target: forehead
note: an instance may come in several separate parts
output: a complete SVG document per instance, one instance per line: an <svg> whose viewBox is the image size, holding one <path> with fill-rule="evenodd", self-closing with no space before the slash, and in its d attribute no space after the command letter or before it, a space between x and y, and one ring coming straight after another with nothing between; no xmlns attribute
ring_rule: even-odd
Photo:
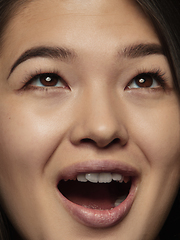
<svg viewBox="0 0 180 240"><path fill-rule="evenodd" d="M130 44L142 42L159 43L159 40L152 24L139 5L135 0L52 0L34 0L26 4L10 22L6 31L5 38L5 45L6 57L8 54L19 55L28 48L39 45L62 45L66 47L71 47L82 50L92 47L94 50L100 51L103 47L105 52L109 48L118 46L116 45ZM6 52L8 45L8 53Z"/></svg>

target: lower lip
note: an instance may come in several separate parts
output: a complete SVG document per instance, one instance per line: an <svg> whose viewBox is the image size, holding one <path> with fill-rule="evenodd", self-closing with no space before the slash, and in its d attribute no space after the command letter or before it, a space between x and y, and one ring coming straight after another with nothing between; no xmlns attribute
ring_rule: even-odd
<svg viewBox="0 0 180 240"><path fill-rule="evenodd" d="M136 186L135 181L132 181L132 185L129 193L127 197L121 204L114 208L109 210L100 210L87 208L76 204L70 201L66 198L58 191L60 195L60 197L64 206L68 211L77 221L86 226L96 228L104 228L114 226L125 218L129 212L133 204L137 187Z"/></svg>

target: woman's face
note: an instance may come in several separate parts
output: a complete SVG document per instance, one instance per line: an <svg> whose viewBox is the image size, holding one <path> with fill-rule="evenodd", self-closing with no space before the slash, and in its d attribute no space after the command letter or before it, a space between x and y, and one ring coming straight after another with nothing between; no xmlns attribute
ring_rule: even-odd
<svg viewBox="0 0 180 240"><path fill-rule="evenodd" d="M130 0L52 0L41 0L28 3L10 22L5 33L0 62L0 186L1 201L9 217L24 239L33 240L57 240L61 239L86 240L98 239L109 240L149 240L155 239L169 211L178 189L180 178L180 166L179 105L178 98L173 88L173 81L170 68L155 30L146 16L135 2Z"/></svg>

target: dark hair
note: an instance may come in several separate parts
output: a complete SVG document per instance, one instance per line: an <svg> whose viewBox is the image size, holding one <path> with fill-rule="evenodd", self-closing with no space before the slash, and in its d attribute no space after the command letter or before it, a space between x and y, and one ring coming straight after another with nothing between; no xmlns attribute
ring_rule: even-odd
<svg viewBox="0 0 180 240"><path fill-rule="evenodd" d="M4 212L3 208L0 205L0 240L21 240L21 238L17 232L14 228Z"/></svg>
<svg viewBox="0 0 180 240"><path fill-rule="evenodd" d="M180 98L180 13L179 15L180 7L180 0L136 0L141 5L145 12L149 15L158 31L156 32L160 33L160 38L166 50L166 52L174 77L174 81L175 87ZM180 240L180 190L170 213L160 233L160 240ZM17 14L19 9L26 4L30 0L0 0L0 47L3 43L3 36L6 29L9 21ZM20 239L7 217L0 205L0 240L13 240Z"/></svg>
<svg viewBox="0 0 180 240"><path fill-rule="evenodd" d="M180 7L180 1L178 0L137 0L137 1L142 7L152 20L157 31L158 32L163 45L165 48L166 52L172 71L174 75L174 81L175 87L179 95L180 95L180 13L179 15Z"/></svg>

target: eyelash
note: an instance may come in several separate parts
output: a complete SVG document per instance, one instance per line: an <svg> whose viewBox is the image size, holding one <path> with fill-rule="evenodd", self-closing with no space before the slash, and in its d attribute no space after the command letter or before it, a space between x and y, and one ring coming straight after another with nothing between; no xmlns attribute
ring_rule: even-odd
<svg viewBox="0 0 180 240"><path fill-rule="evenodd" d="M65 79L62 74L58 71L57 70L42 72L44 71L39 70L34 73L31 74L31 72L23 81L23 85L25 85L21 88L24 90L43 90L48 91L53 89L51 88L58 88L53 86L51 87L46 87L48 86L41 87L30 85L33 81L39 77L47 74L47 76L49 75L53 75L59 77L57 78L61 79L64 84L65 85L70 89ZM138 71L134 78L132 78L132 79L125 88L126 89L132 89L127 87L134 81L139 78L139 79L145 76L148 77L148 76L155 80L159 85L161 88L165 90L166 88L166 80L164 76L166 74L159 69L155 69L150 71L146 71L144 68L144 70ZM146 89L155 89L150 87L149 87ZM143 87L139 87L139 89L143 89ZM158 88L156 87L156 89L160 89ZM62 90L62 87L58 87L61 88Z"/></svg>
<svg viewBox="0 0 180 240"><path fill-rule="evenodd" d="M151 79L156 81L161 88L165 90L167 86L167 81L164 76L165 74L165 72L163 72L159 69L154 69L150 71L146 71L144 68L144 70L138 71L136 75L135 73L135 77L127 84L129 85L134 81L137 79L139 79L145 77L150 77ZM148 87L148 89L159 89L158 87L152 88L154 87ZM129 88L128 87L127 85L125 89ZM141 89L141 87L138 88ZM143 87L142 88L143 90Z"/></svg>
<svg viewBox="0 0 180 240"><path fill-rule="evenodd" d="M21 88L24 90L38 90L42 91L44 90L48 91L53 89L51 88L56 88L52 86L53 87L45 87L47 86L42 87L34 86L30 84L37 79L37 78L42 76L44 75L48 75L46 76L51 75L52 77L52 75L56 76L60 79L61 79L62 82L69 88L67 83L66 82L65 78L63 76L59 71L55 70L51 71L52 70L48 71L37 70L35 73L31 73L26 76L26 78L22 81L24 82L22 82L24 86Z"/></svg>

